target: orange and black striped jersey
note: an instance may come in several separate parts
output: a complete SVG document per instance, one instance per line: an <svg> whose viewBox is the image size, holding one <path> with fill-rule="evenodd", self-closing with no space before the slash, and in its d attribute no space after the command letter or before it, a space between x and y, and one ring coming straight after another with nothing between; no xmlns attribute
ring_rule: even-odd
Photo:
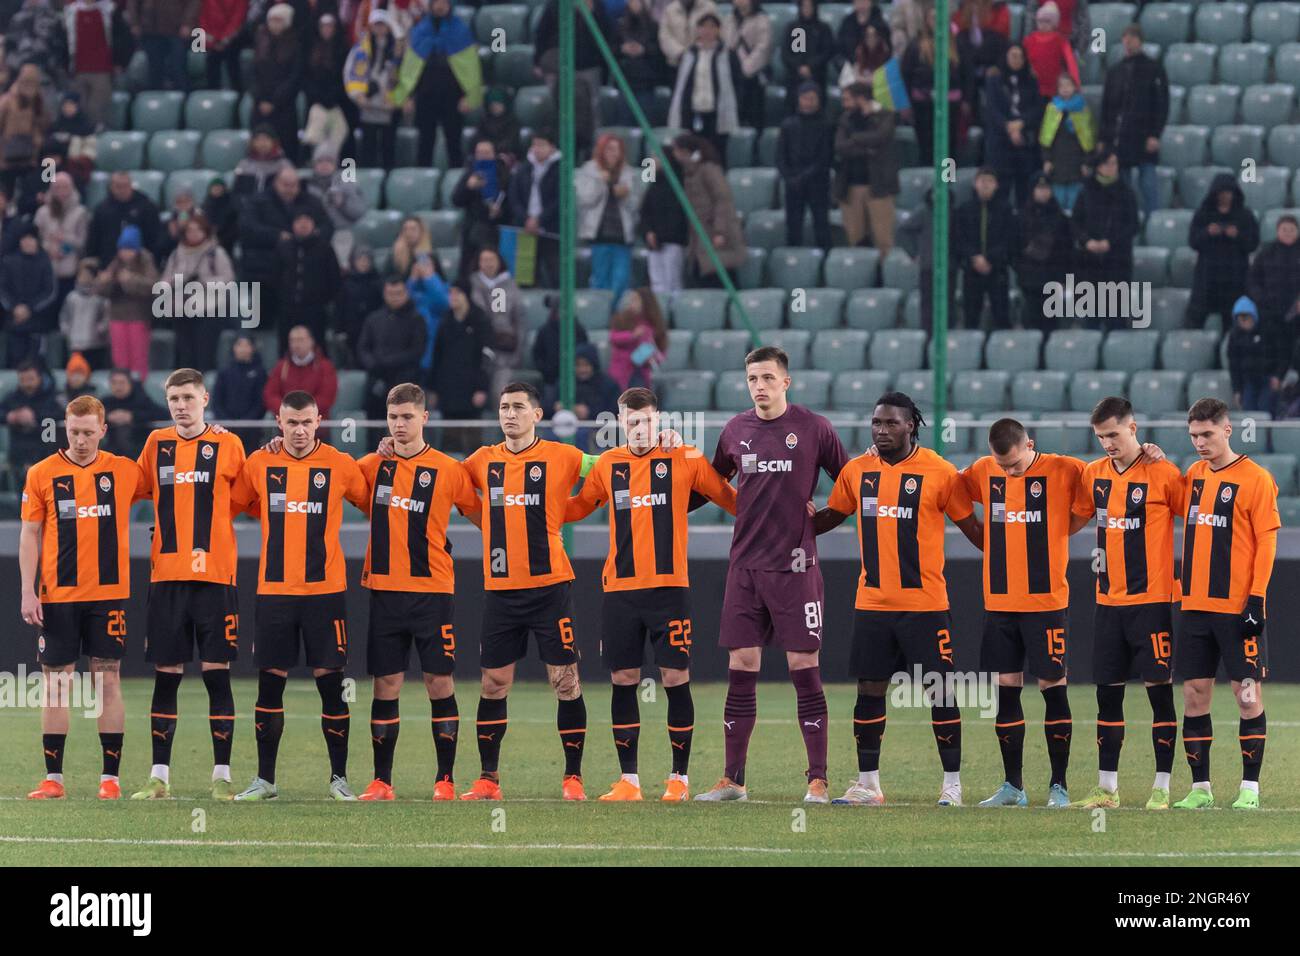
<svg viewBox="0 0 1300 956"><path fill-rule="evenodd" d="M1204 459L1193 464L1185 477L1185 520L1181 578L1181 603L1182 609L1236 614L1242 611L1250 594L1264 596L1275 550L1274 532L1281 527L1277 498L1279 489L1269 472L1243 454L1230 464L1214 471ZM1258 567L1261 556L1268 566Z"/></svg>
<svg viewBox="0 0 1300 956"><path fill-rule="evenodd" d="M973 507L957 468L930 449L916 446L906 458L892 465L876 455L864 454L849 461L839 474L828 500L828 507L842 514L856 514L862 566L854 606L862 610L912 611L941 611L950 608L944 572L945 513L957 522L973 514Z"/></svg>
<svg viewBox="0 0 1300 956"><path fill-rule="evenodd" d="M581 473L584 454L574 446L538 438L527 448L516 453L509 450L504 442L479 448L464 463L487 511L482 520L484 588L491 591L541 587L574 579L574 575L560 535L570 494Z"/></svg>
<svg viewBox="0 0 1300 956"><path fill-rule="evenodd" d="M135 461L100 450L91 463L78 466L62 449L29 469L22 497L21 521L42 524L39 600L52 603L110 600L128 598L130 593L129 540L129 513L132 502L146 497L139 465Z"/></svg>
<svg viewBox="0 0 1300 956"><path fill-rule="evenodd" d="M1174 592L1173 541L1174 520L1182 511L1183 479L1177 467L1167 460L1155 462L1141 455L1122 472L1108 456L1087 463L1082 475L1082 494L1076 501L1075 513L1096 521L1096 547L1103 556L1097 570L1096 600L1100 604L1119 606L1172 601Z"/></svg>
<svg viewBox="0 0 1300 956"><path fill-rule="evenodd" d="M454 593L454 568L447 538L448 521L453 504L464 513L477 511L480 506L468 473L459 461L427 445L410 457L367 455L358 463L368 485L368 510L370 532L361 584L372 589L411 592Z"/></svg>
<svg viewBox="0 0 1300 956"><path fill-rule="evenodd" d="M151 432L138 461L143 473L145 494L154 500L155 522L151 551L151 580L156 581L198 581L235 585L237 552L230 503L230 488L243 470L246 455L241 440L231 432L214 433L210 426L189 440L179 435L175 426Z"/></svg>
<svg viewBox="0 0 1300 956"><path fill-rule="evenodd" d="M263 532L258 584L258 594L298 595L330 593L346 590L345 561L339 537L344 498L363 510L367 507L366 481L357 462L348 455L318 440L314 449L302 458L294 458L285 448L275 455L262 448L250 455L231 492L234 513L244 511L259 518Z"/></svg>
<svg viewBox="0 0 1300 956"><path fill-rule="evenodd" d="M1076 500L1082 496L1081 476L1085 463L1072 457L1036 452L1033 462L1022 476L1009 477L990 455L980 458L961 473L971 502L982 502L984 513L984 594L987 611L1019 612L1059 610L1068 607L1069 593L1066 572L1071 519Z"/></svg>
<svg viewBox="0 0 1300 956"><path fill-rule="evenodd" d="M692 492L698 492L734 515L736 491L697 449L685 445L669 452L657 447L643 454L635 454L626 445L602 452L587 476L579 494L570 500L565 520L581 520L602 504L609 504L610 550L602 573L604 591L621 591L663 587L687 587L689 583L687 553L689 504Z"/></svg>

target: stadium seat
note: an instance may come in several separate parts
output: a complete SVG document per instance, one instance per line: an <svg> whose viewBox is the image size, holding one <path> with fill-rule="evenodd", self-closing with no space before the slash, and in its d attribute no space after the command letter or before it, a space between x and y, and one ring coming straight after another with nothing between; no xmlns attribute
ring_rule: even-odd
<svg viewBox="0 0 1300 956"><path fill-rule="evenodd" d="M1300 167L1300 125L1282 125L1273 127L1269 130L1267 143L1268 147L1268 159L1270 163L1293 168Z"/></svg>
<svg viewBox="0 0 1300 956"><path fill-rule="evenodd" d="M384 182L386 174L383 169L369 168L359 168L355 170L357 184L366 200L366 208L379 208L382 204Z"/></svg>
<svg viewBox="0 0 1300 956"><path fill-rule="evenodd" d="M1089 456L1095 453L1096 447L1086 414L1063 412L1059 414L1046 414L1043 421L1025 423L1029 435L1035 439L1035 448L1045 452L1078 456Z"/></svg>
<svg viewBox="0 0 1300 956"><path fill-rule="evenodd" d="M1160 287L1167 284L1170 250L1162 247L1146 246L1134 246L1134 265L1133 280L1139 282L1149 282L1154 287Z"/></svg>
<svg viewBox="0 0 1300 956"><path fill-rule="evenodd" d="M1203 165L1206 160L1210 137L1209 130L1204 127L1191 125L1170 126L1165 127L1161 137L1159 155L1161 164L1177 168Z"/></svg>
<svg viewBox="0 0 1300 956"><path fill-rule="evenodd" d="M1252 85L1245 90L1241 103L1240 112L1242 123L1260 126L1268 129L1286 123L1292 115L1296 101L1296 87L1290 84L1280 83Z"/></svg>
<svg viewBox="0 0 1300 956"><path fill-rule="evenodd" d="M1211 368L1215 366L1218 341L1218 333L1206 330L1185 329L1171 331L1165 334L1160 349L1161 364L1163 368L1181 370L1187 372Z"/></svg>
<svg viewBox="0 0 1300 956"><path fill-rule="evenodd" d="M1246 36L1249 4L1237 2L1216 2L1197 5L1193 20L1196 41L1214 44L1219 46L1244 40Z"/></svg>
<svg viewBox="0 0 1300 956"><path fill-rule="evenodd" d="M1268 429L1271 448L1275 452L1300 455L1300 422L1294 422L1295 427L1280 426ZM1261 433L1265 430L1261 429Z"/></svg>
<svg viewBox="0 0 1300 956"><path fill-rule="evenodd" d="M1193 279L1195 266L1198 256L1194 249L1186 246L1182 246L1173 250L1169 259L1169 270L1168 285L1177 289L1190 289ZM1181 326L1182 319L1181 314L1176 323L1172 325L1161 325L1156 327L1165 330Z"/></svg>
<svg viewBox="0 0 1300 956"><path fill-rule="evenodd" d="M714 390L714 406L721 411L746 411L754 406L749 394L744 371L731 370L716 376L716 384Z"/></svg>
<svg viewBox="0 0 1300 956"><path fill-rule="evenodd" d="M1290 170L1282 167L1260 166L1254 170L1255 178L1253 182L1237 182L1243 192L1247 206L1258 215L1270 209L1288 206L1292 174ZM1271 236L1263 240L1268 241Z"/></svg>
<svg viewBox="0 0 1300 956"><path fill-rule="evenodd" d="M871 331L896 328L898 324L902 293L896 288L856 289L849 295L845 308L845 324L851 328Z"/></svg>
<svg viewBox="0 0 1300 956"><path fill-rule="evenodd" d="M231 129L222 129L209 131L203 138L199 154L199 161L207 167L222 172L232 171L247 152L250 135L249 130Z"/></svg>
<svg viewBox="0 0 1300 956"><path fill-rule="evenodd" d="M850 292L857 289L875 286L880 262L880 254L876 249L860 247L835 247L828 252L825 259L823 281L826 286L841 289Z"/></svg>
<svg viewBox="0 0 1300 956"><path fill-rule="evenodd" d="M735 279L738 287L744 289L763 288L766 268L767 250L763 249L747 248L745 262L736 270Z"/></svg>
<svg viewBox="0 0 1300 956"><path fill-rule="evenodd" d="M767 330L780 328L783 324L787 294L784 290L776 288L764 288L740 291L738 298L745 313L756 329ZM735 329L742 329L746 328L733 307L728 304L729 326Z"/></svg>
<svg viewBox="0 0 1300 956"><path fill-rule="evenodd" d="M884 258L882 264L882 286L907 292L918 287L920 271L919 264L901 249L893 248Z"/></svg>
<svg viewBox="0 0 1300 956"><path fill-rule="evenodd" d="M1243 160L1249 159L1258 164L1264 157L1265 130L1258 126L1238 125L1218 126L1212 134L1211 145L1211 159L1214 164L1232 167L1237 170L1241 170Z"/></svg>
<svg viewBox="0 0 1300 956"><path fill-rule="evenodd" d="M784 245L786 236L783 211L769 210L756 210L744 216L744 237L747 245L766 250L774 250Z"/></svg>
<svg viewBox="0 0 1300 956"><path fill-rule="evenodd" d="M727 297L725 290L693 289L677 291L671 300L670 307L672 326L679 329L688 329L693 331L720 330L726 325Z"/></svg>
<svg viewBox="0 0 1300 956"><path fill-rule="evenodd" d="M1167 288L1153 290L1152 315L1152 330L1166 332L1182 329L1185 323L1185 316L1190 298L1190 291L1186 288Z"/></svg>
<svg viewBox="0 0 1300 956"><path fill-rule="evenodd" d="M809 289L820 285L820 276L825 253L820 248L780 246L771 248L767 263L769 284L789 291L800 288ZM747 231L752 222L752 215L747 223Z"/></svg>
<svg viewBox="0 0 1300 956"><path fill-rule="evenodd" d="M1170 83L1188 87L1213 82L1216 48L1208 44L1175 42L1171 44L1161 44L1166 47L1163 63ZM1147 11L1168 5L1167 4L1148 4ZM1145 37L1155 42L1150 36Z"/></svg>
<svg viewBox="0 0 1300 956"><path fill-rule="evenodd" d="M1071 372L1097 368L1099 352L1103 334L1095 330L1075 329L1077 330L1058 330L1051 333L1048 338L1044 350L1044 364L1047 369Z"/></svg>
<svg viewBox="0 0 1300 956"><path fill-rule="evenodd" d="M1009 329L991 331L984 349L984 358L987 368L1014 371L1038 369L1043 339L1042 331L1031 329Z"/></svg>
<svg viewBox="0 0 1300 956"><path fill-rule="evenodd" d="M791 401L815 410L828 408L830 402L830 390L832 382L832 372L817 370L805 370L792 377L789 395Z"/></svg>
<svg viewBox="0 0 1300 956"><path fill-rule="evenodd" d="M947 368L950 373L962 371L981 369L984 349L985 335L983 331L978 329L950 329L947 335ZM935 340L931 339L928 346L929 367L935 367Z"/></svg>
<svg viewBox="0 0 1300 956"><path fill-rule="evenodd" d="M235 125L238 94L230 90L219 90L205 89L195 91L186 98L184 108L184 124L185 128L202 132L231 128Z"/></svg>
<svg viewBox="0 0 1300 956"><path fill-rule="evenodd" d="M1108 332L1102 343L1100 355L1100 367L1110 370L1117 370L1131 373L1155 367L1157 350L1159 345L1160 333L1149 329L1143 330L1119 330Z"/></svg>
<svg viewBox="0 0 1300 956"><path fill-rule="evenodd" d="M1283 527L1294 527L1300 523L1300 497L1287 497L1279 496L1278 505L1281 521Z"/></svg>
<svg viewBox="0 0 1300 956"><path fill-rule="evenodd" d="M431 210L435 207L440 170L426 168L409 167L392 169L387 175L384 184L385 206L389 209L395 209L404 213L413 213ZM435 245L442 244L435 240Z"/></svg>
<svg viewBox="0 0 1300 956"><path fill-rule="evenodd" d="M841 289L820 287L805 289L801 298L797 289L792 292L788 312L789 325L797 327L814 331L822 329L839 327L847 294Z"/></svg>
<svg viewBox="0 0 1300 956"><path fill-rule="evenodd" d="M1291 496L1296 494L1297 490L1296 477L1297 461L1296 456L1289 454L1258 454L1252 453L1251 456L1255 462L1271 473L1278 486L1278 495L1283 496Z"/></svg>
<svg viewBox="0 0 1300 956"><path fill-rule="evenodd" d="M721 373L743 368L744 357L751 346L750 336L746 331L726 330L713 330L699 332L693 345L692 360L693 368Z"/></svg>
<svg viewBox="0 0 1300 956"><path fill-rule="evenodd" d="M217 176L216 171L205 169L182 169L168 173L163 187L161 202L164 207L169 208L173 205L176 197L182 190L187 189L192 193L196 203L201 204L204 198L208 184Z"/></svg>
<svg viewBox="0 0 1300 956"><path fill-rule="evenodd" d="M668 346L664 353L663 360L659 366L659 372L673 372L686 370L691 367L691 355L695 333L689 330L670 329L667 333L668 341Z"/></svg>
<svg viewBox="0 0 1300 956"><path fill-rule="evenodd" d="M865 415L874 404L877 398L889 389L893 374L884 370L860 370L840 371L834 378L831 391L832 404L834 408L849 411L855 411Z"/></svg>
<svg viewBox="0 0 1300 956"><path fill-rule="evenodd" d="M666 406L679 410L703 410L712 407L715 382L716 376L709 372L699 371L688 372L662 372L656 376L656 384L662 392L661 399Z"/></svg>
<svg viewBox="0 0 1300 956"><path fill-rule="evenodd" d="M812 339L811 350L811 363L813 367L833 372L840 372L861 369L865 363L866 351L871 333L861 329L830 329L816 332Z"/></svg>
<svg viewBox="0 0 1300 956"><path fill-rule="evenodd" d="M95 163L97 169L108 172L139 169L143 167L147 134L143 132L130 132L102 132L97 138L97 149Z"/></svg>
<svg viewBox="0 0 1300 956"><path fill-rule="evenodd" d="M1121 44L1123 30L1134 21L1136 14L1136 5L1131 3L1100 3L1090 5L1089 10L1092 29L1100 28L1104 31L1107 47Z"/></svg>
<svg viewBox="0 0 1300 956"><path fill-rule="evenodd" d="M1011 373L1001 370L969 370L957 372L953 378L951 388L952 405L956 408L977 413L996 411L1006 407L1008 389Z"/></svg>
<svg viewBox="0 0 1300 956"><path fill-rule="evenodd" d="M486 63L490 68L493 85L515 89L533 84L536 76L532 73L535 56L534 46L526 43L509 43L503 52L495 53L488 57Z"/></svg>
<svg viewBox="0 0 1300 956"><path fill-rule="evenodd" d="M1138 21L1142 27L1144 40L1166 46L1170 44L1181 44L1189 38L1192 24L1192 3L1149 3L1143 7Z"/></svg>
<svg viewBox="0 0 1300 956"><path fill-rule="evenodd" d="M755 211L775 208L777 189L777 172L774 168L748 167L727 170L726 177L731 188L736 209L745 214Z"/></svg>
<svg viewBox="0 0 1300 956"><path fill-rule="evenodd" d="M1073 373L1069 387L1069 408L1076 411L1090 412L1101 398L1112 395L1123 395L1127 374L1119 371L1080 370Z"/></svg>
<svg viewBox="0 0 1300 956"><path fill-rule="evenodd" d="M896 199L897 207L901 209L912 210L922 209L926 192L931 188L934 180L934 170L929 167L912 168L902 169L899 174L900 191Z"/></svg>
<svg viewBox="0 0 1300 956"><path fill-rule="evenodd" d="M1231 387L1229 373L1225 370L1203 369L1191 373L1188 379L1187 394L1189 405L1204 397L1214 397L1226 402L1231 402ZM1186 437L1186 431L1184 427L1182 436Z"/></svg>
<svg viewBox="0 0 1300 956"><path fill-rule="evenodd" d="M1185 105L1187 93L1187 88L1180 85L1170 85L1168 89L1169 95L1169 109L1167 122L1170 124L1179 125L1185 122Z"/></svg>
<svg viewBox="0 0 1300 956"><path fill-rule="evenodd" d="M786 352L789 360L789 368L793 370L802 370L816 367L809 364L809 348L813 333L803 329L790 328L771 330L762 335L762 344L780 348Z"/></svg>
<svg viewBox="0 0 1300 956"><path fill-rule="evenodd" d="M1161 209L1151 214L1147 221L1144 236L1146 245L1160 247L1171 250L1187 244L1191 222L1194 213L1192 209Z"/></svg>
<svg viewBox="0 0 1300 956"><path fill-rule="evenodd" d="M1180 370L1160 370L1147 369L1134 372L1130 378L1128 398L1143 415L1151 418L1173 416L1186 410L1185 391L1187 374Z"/></svg>
<svg viewBox="0 0 1300 956"><path fill-rule="evenodd" d="M1194 211L1204 199L1214 178L1221 174L1234 175L1234 171L1223 166L1197 166L1183 169L1178 172L1178 191L1184 206ZM1186 242L1186 235L1182 240Z"/></svg>
<svg viewBox="0 0 1300 956"><path fill-rule="evenodd" d="M436 247L459 245L464 217L464 212L458 209L421 212L417 213L429 231L432 243ZM580 279L583 276L582 269L584 263L589 263L589 250L584 249L578 258Z"/></svg>
<svg viewBox="0 0 1300 956"><path fill-rule="evenodd" d="M555 103L550 91L545 85L530 85L520 88L516 93L513 104L513 112L521 125L535 130L547 127L555 122Z"/></svg>
<svg viewBox="0 0 1300 956"><path fill-rule="evenodd" d="M918 330L922 328L921 317L921 293L918 288L907 293L904 300L901 327L908 329Z"/></svg>
<svg viewBox="0 0 1300 956"><path fill-rule="evenodd" d="M1212 127L1236 123L1241 90L1239 86L1219 84L1196 85L1191 89L1186 101L1186 121L1191 124Z"/></svg>
<svg viewBox="0 0 1300 956"><path fill-rule="evenodd" d="M1267 82L1271 50L1267 44L1255 42L1249 43L1230 43L1220 49L1218 57L1218 77L1220 82L1244 87Z"/></svg>
<svg viewBox="0 0 1300 956"><path fill-rule="evenodd" d="M152 134L146 148L147 163L149 168L165 172L177 170L191 169L195 166L201 134L192 130L170 130ZM201 192L197 198L202 201L203 196Z"/></svg>
<svg viewBox="0 0 1300 956"><path fill-rule="evenodd" d="M356 244L364 244L374 249L391 247L400 229L402 214L395 210L372 210L367 211L352 227Z"/></svg>
<svg viewBox="0 0 1300 956"><path fill-rule="evenodd" d="M874 334L869 349L869 360L872 368L900 371L919 369L923 367L926 335L923 331L904 329L882 329Z"/></svg>
<svg viewBox="0 0 1300 956"><path fill-rule="evenodd" d="M364 370L354 369L340 369L337 374L338 384L338 391L334 407L344 409L360 408L364 405L365 385L367 374Z"/></svg>
<svg viewBox="0 0 1300 956"><path fill-rule="evenodd" d="M527 288L520 291L524 312L525 327L530 330L540 329L546 322L550 310L546 302L546 298L556 293L552 290L533 288ZM683 367L687 367L689 363L684 363Z"/></svg>
<svg viewBox="0 0 1300 956"><path fill-rule="evenodd" d="M608 329L610 316L613 306L613 292L607 289L581 288L574 291L574 316L581 324L590 331L603 330Z"/></svg>
<svg viewBox="0 0 1300 956"><path fill-rule="evenodd" d="M500 39L509 44L528 42L530 38L528 17L530 12L528 4L487 4L478 8L473 21L475 38L480 45L489 46ZM581 33L586 43L585 29ZM501 33L495 33L499 29Z"/></svg>
<svg viewBox="0 0 1300 956"><path fill-rule="evenodd" d="M774 168L779 135L779 129L775 126L768 126L759 132L756 147L756 159L759 166ZM774 61L778 58L774 57Z"/></svg>
<svg viewBox="0 0 1300 956"><path fill-rule="evenodd" d="M126 130L129 126L129 115L132 96L127 90L114 90L111 95L109 116L106 129L113 130Z"/></svg>
<svg viewBox="0 0 1300 956"><path fill-rule="evenodd" d="M933 409L935 402L935 391L934 386L935 376L932 370L922 370L902 371L897 375L893 384L893 390L906 394L923 410ZM953 376L948 375L945 383L951 388ZM870 445L869 426L867 426L867 444ZM871 412L871 407L868 403L867 411L868 417ZM948 390L945 390L945 401L948 401Z"/></svg>
<svg viewBox="0 0 1300 956"><path fill-rule="evenodd" d="M1011 386L1011 402L1015 407L1040 412L1055 412L1063 409L1067 406L1066 397L1069 377L1066 372L1045 370L1016 371Z"/></svg>
<svg viewBox="0 0 1300 956"><path fill-rule="evenodd" d="M728 136L726 159L728 169L734 169L750 167L754 167L758 131L751 127L740 127Z"/></svg>
<svg viewBox="0 0 1300 956"><path fill-rule="evenodd" d="M131 123L133 129L147 133L181 128L181 116L186 94L174 91L143 91L135 95L131 105Z"/></svg>
<svg viewBox="0 0 1300 956"><path fill-rule="evenodd" d="M1300 37L1300 6L1293 2L1258 2L1253 5L1250 16L1251 36L1254 41L1267 43L1276 48L1288 41Z"/></svg>

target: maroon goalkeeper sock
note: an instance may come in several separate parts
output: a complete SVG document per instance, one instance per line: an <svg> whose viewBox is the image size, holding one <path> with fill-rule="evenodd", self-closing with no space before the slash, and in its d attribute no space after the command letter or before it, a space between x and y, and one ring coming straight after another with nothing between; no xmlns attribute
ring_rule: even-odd
<svg viewBox="0 0 1300 956"><path fill-rule="evenodd" d="M807 780L821 779L825 780L827 776L827 737L828 711L818 666L792 671L790 676L797 694L797 715L804 741L808 759Z"/></svg>
<svg viewBox="0 0 1300 956"><path fill-rule="evenodd" d="M725 763L724 775L735 783L743 785L748 745L756 722L756 687L759 673L730 669L728 691L724 707Z"/></svg>

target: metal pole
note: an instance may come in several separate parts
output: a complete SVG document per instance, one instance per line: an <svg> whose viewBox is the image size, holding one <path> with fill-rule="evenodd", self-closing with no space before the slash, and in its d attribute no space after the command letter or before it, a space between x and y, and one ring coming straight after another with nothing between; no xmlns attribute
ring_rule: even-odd
<svg viewBox="0 0 1300 956"><path fill-rule="evenodd" d="M947 412L948 280L949 231L948 226L948 186L944 178L944 166L949 150L949 40L951 33L948 0L935 0L936 27L935 32L935 70L933 88L933 135L934 195L933 206L932 345L934 380L934 448L940 455L944 452L943 422Z"/></svg>
<svg viewBox="0 0 1300 956"><path fill-rule="evenodd" d="M559 392L561 404L572 408L576 389L574 367L574 299L576 282L575 155L575 35L574 0L559 0L559 53L557 87L558 99L560 166L560 228L559 232L560 308L561 327ZM585 0L575 0L580 6Z"/></svg>

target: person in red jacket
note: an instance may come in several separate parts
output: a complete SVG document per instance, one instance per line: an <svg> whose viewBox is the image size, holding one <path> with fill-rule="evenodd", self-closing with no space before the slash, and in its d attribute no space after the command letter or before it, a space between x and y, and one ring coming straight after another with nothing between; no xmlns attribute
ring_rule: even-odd
<svg viewBox="0 0 1300 956"><path fill-rule="evenodd" d="M307 327L299 325L291 329L288 336L288 351L271 371L263 391L264 403L273 416L277 413L286 394L295 391L304 391L314 396L321 419L328 419L338 391L337 372L332 362L323 354L318 351L313 336Z"/></svg>
<svg viewBox="0 0 1300 956"><path fill-rule="evenodd" d="M1047 100L1056 95L1058 79L1062 72L1068 72L1077 87L1081 85L1077 61L1068 39L1058 30L1060 23L1060 12L1055 2L1048 2L1039 7L1035 20L1037 29L1025 37L1022 44L1032 70L1038 81L1040 94Z"/></svg>
<svg viewBox="0 0 1300 956"><path fill-rule="evenodd" d="M114 63L112 45L114 7L111 0L73 0L63 11L72 76L71 89L80 94L85 115L97 126L107 121L111 102Z"/></svg>
<svg viewBox="0 0 1300 956"><path fill-rule="evenodd" d="M202 0L199 19L199 25L204 32L207 46L205 61L208 88L216 89L221 88L221 72L224 65L229 80L230 88L237 92L242 92L243 86L239 66L239 55L243 45L239 35L248 14L249 0Z"/></svg>

